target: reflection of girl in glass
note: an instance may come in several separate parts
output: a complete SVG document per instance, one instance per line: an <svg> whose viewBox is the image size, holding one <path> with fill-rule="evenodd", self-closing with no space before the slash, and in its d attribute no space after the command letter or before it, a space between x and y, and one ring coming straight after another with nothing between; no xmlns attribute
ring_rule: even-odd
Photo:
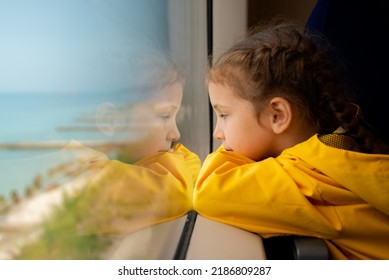
<svg viewBox="0 0 389 280"><path fill-rule="evenodd" d="M118 159L110 160L106 157L89 162L92 175L85 186L75 191L67 191L61 207L55 209L50 217L43 225L43 233L39 239L23 248L17 258L30 259L42 258L47 259L93 259L110 257L103 254L112 244L112 236L118 237L135 230L174 219L184 215L192 208L192 189L200 167L199 157L180 144L176 144L172 147L172 143L181 137L176 124L176 116L180 107L183 93L183 79L173 64L165 56L153 54L135 58L130 65L134 71L130 79L130 90L137 100L130 105L122 105L116 106L108 102L98 107L96 118L99 127L104 133L112 135L115 140L110 144L115 146Z"/></svg>

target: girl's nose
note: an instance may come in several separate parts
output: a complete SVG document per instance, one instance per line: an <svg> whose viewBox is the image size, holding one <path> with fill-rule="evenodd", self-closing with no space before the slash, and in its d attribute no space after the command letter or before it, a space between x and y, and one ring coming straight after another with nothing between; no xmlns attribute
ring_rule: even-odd
<svg viewBox="0 0 389 280"><path fill-rule="evenodd" d="M213 133L213 137L218 140L224 140L224 132L220 127L218 124L218 122L217 122Z"/></svg>
<svg viewBox="0 0 389 280"><path fill-rule="evenodd" d="M167 135L167 140L170 141L176 141L180 139L180 133L176 124L174 124L172 128L173 129L170 129Z"/></svg>

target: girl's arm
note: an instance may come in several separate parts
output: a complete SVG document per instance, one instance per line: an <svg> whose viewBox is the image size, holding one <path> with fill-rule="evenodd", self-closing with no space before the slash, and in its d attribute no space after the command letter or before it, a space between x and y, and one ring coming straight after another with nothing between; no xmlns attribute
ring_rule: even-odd
<svg viewBox="0 0 389 280"><path fill-rule="evenodd" d="M255 162L250 159L235 153L220 149L206 158L200 173L194 189L194 208L199 214L249 231L258 233L265 237L274 235L287 234L308 235L322 237L326 235L334 235L340 228L337 215L333 209L328 209L322 214L319 207L315 207L310 199L304 194L313 190L311 181L301 171L294 167L293 160L281 162L273 157L260 162Z"/></svg>

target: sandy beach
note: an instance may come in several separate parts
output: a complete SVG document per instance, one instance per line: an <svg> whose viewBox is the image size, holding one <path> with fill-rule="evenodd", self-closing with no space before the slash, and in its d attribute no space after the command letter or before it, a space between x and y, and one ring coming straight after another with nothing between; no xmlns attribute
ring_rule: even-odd
<svg viewBox="0 0 389 280"><path fill-rule="evenodd" d="M73 194L81 190L91 179L91 174L87 173L55 189L42 192L33 197L26 199L15 205L4 215L0 217L0 259L11 259L17 256L19 248L25 244L39 237L40 229L39 224L49 217L53 207L61 205L65 194Z"/></svg>

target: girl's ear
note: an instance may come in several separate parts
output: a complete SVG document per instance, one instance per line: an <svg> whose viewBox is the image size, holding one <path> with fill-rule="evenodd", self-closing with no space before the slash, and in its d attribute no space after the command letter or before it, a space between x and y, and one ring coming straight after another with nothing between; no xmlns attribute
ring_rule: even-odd
<svg viewBox="0 0 389 280"><path fill-rule="evenodd" d="M98 127L101 132L108 136L111 136L115 134L116 128L115 124L117 117L117 110L114 104L113 104L109 102L105 102L101 104L96 108L96 113L95 118L97 127Z"/></svg>
<svg viewBox="0 0 389 280"><path fill-rule="evenodd" d="M292 117L292 111L291 104L284 98L280 97L276 97L272 99L271 99L269 103L270 107L270 112L269 116L270 120L270 126L274 133L276 134L280 134L287 130L289 127L291 123Z"/></svg>

